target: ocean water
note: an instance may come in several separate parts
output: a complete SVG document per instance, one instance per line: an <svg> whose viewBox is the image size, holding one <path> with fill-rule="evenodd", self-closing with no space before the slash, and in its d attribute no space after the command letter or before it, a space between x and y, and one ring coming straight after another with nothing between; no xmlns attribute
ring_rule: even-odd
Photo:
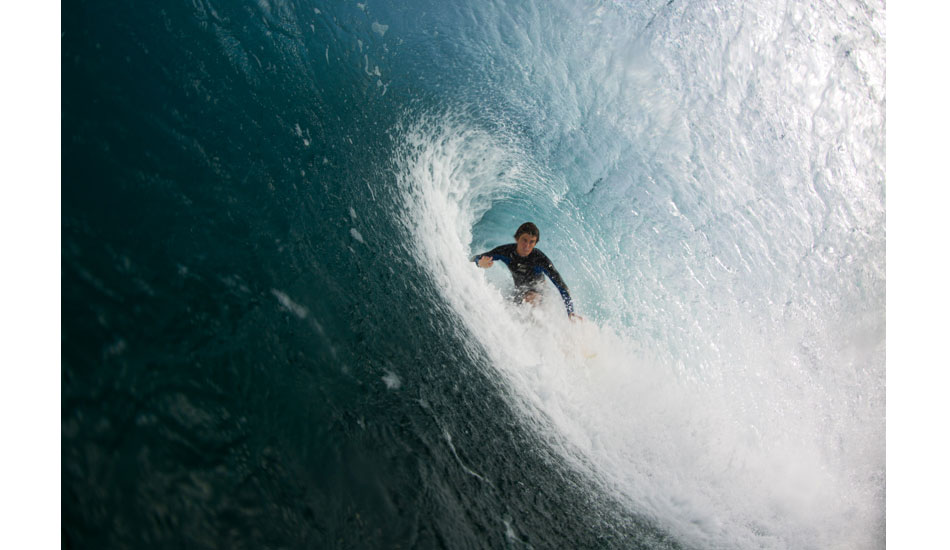
<svg viewBox="0 0 950 550"><path fill-rule="evenodd" d="M62 6L62 539L64 548L884 548L885 544L885 15L883 2L478 1L192 2L148 4L81 1ZM583 321L569 322L553 284L537 308L507 302L511 279L503 266L480 271L467 258L504 242L528 219L540 226L542 248L565 278Z"/></svg>

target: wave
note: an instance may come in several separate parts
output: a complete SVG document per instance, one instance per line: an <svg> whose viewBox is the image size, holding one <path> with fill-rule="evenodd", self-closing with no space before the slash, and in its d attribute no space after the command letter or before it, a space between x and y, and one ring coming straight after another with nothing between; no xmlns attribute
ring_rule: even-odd
<svg viewBox="0 0 950 550"><path fill-rule="evenodd" d="M400 134L406 143L394 157L403 203L402 217L418 261L466 331L490 354L493 371L512 388L522 421L538 430L568 463L589 476L639 514L696 547L868 547L880 540L882 471L872 464L881 459L881 378L858 379L880 350L858 348L860 338L873 338L875 327L837 327L836 338L813 343L817 335L803 316L833 325L808 297L785 294L783 303L757 310L737 295L770 302L800 282L777 265L776 243L789 238L790 226L759 218L779 214L775 198L766 198L698 225L695 213L682 213L671 196L662 212L616 208L634 202L641 191L626 182L600 185L580 199L552 183L551 177L512 136L473 128L456 115L429 116ZM503 292L510 284L503 270L479 271L467 259L472 253L510 239L506 234L528 218L543 228L540 247L551 241L556 265L573 281L584 280L581 305L593 314L586 323L570 324L555 298L528 312L507 303ZM632 222L631 239L664 249L663 258L644 258L644 253L618 251L617 228ZM597 225L572 229L571 224L592 218L606 205L612 213L596 217ZM729 240L737 256L712 251L716 239ZM665 232L638 222L641 215L668 226ZM750 224L744 237L733 229L737 221ZM695 189L694 201L718 189ZM865 525L844 535L841 525ZM474 237L473 227L489 236ZM612 231L595 230L613 223ZM756 195L770 190L757 185Z"/></svg>
<svg viewBox="0 0 950 550"><path fill-rule="evenodd" d="M99 13L90 2L68 7L63 42L63 475L64 541L133 546L131 531L155 541L227 540L235 545L327 545L343 540L369 545L768 548L884 547L884 6L879 2L760 3L556 2L433 2L308 3L275 1L213 6L210 2ZM510 240L515 227L530 219L541 228L540 247L563 274L584 322L569 322L553 286L539 307L525 308L505 300L512 281L504 268L479 270L468 257Z"/></svg>

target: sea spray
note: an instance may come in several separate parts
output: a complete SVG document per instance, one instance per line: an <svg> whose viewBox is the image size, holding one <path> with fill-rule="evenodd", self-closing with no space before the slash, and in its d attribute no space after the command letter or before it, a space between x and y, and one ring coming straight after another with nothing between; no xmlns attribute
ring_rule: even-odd
<svg viewBox="0 0 950 550"><path fill-rule="evenodd" d="M688 362L688 357L645 345L636 327L614 326L613 321L594 318L575 323L568 321L552 287L541 307L512 305L505 298L505 275L489 277L468 260L471 250L469 226L494 201L504 201L511 185L484 175L517 163L517 150L507 149L486 134L447 122L442 126L431 122L417 127L400 173L409 225L424 266L462 322L491 355L493 368L513 389L525 423L538 429L567 462L596 480L606 491L618 493L636 513L668 528L682 540L699 546L776 547L862 546L866 532L843 537L837 526L855 521L875 523L874 509L866 507L877 478L856 479L834 449L833 438L856 437L861 444L863 418L848 419L851 402L835 402L835 387L796 365L797 334L771 342L772 350L756 336L743 332L751 319L720 319L730 323L739 321L737 341L708 341L712 356ZM743 340L749 348L738 377L730 365L716 362L718 347L731 348ZM544 185L543 176L521 172L519 186ZM575 258L584 252L572 249L565 255ZM522 220L512 217L512 228Z"/></svg>

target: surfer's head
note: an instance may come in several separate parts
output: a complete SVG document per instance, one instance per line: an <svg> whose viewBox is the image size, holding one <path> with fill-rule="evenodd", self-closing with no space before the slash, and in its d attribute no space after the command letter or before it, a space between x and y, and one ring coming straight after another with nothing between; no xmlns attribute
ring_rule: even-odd
<svg viewBox="0 0 950 550"><path fill-rule="evenodd" d="M516 230L515 237L517 248L517 253L523 257L528 256L533 250L539 239L539 230L532 222L525 222Z"/></svg>
<svg viewBox="0 0 950 550"><path fill-rule="evenodd" d="M536 225L531 222L525 222L519 226L515 233L514 237L516 241L519 239L522 234L528 234L536 237L538 241L540 238L540 234L539 230Z"/></svg>

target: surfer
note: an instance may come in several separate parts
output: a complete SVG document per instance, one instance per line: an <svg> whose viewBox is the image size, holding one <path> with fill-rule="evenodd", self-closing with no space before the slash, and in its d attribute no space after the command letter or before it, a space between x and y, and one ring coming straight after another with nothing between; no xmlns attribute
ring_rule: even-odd
<svg viewBox="0 0 950 550"><path fill-rule="evenodd" d="M515 286L514 300L534 304L539 301L544 282L544 274L550 278L562 297L570 319L581 319L574 312L574 306L566 284L545 254L535 247L539 240L540 232L536 225L529 221L519 226L514 236L516 242L499 246L487 252L473 256L472 260L481 268L491 268L495 260L503 261L510 270Z"/></svg>

